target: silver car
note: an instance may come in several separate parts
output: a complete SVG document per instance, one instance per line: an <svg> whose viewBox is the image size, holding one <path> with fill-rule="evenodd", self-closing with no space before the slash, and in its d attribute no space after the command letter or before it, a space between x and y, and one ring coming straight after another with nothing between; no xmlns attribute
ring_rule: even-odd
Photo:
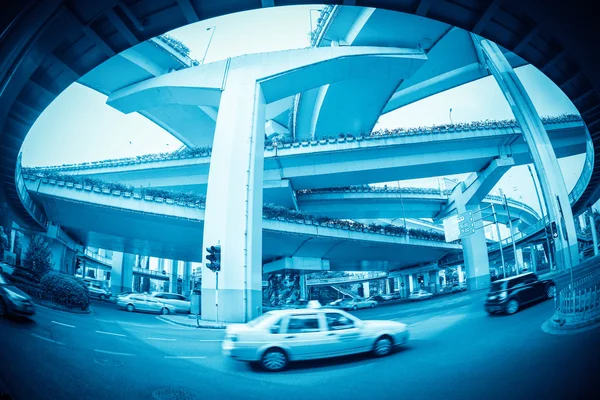
<svg viewBox="0 0 600 400"><path fill-rule="evenodd" d="M183 296L178 294L162 292L157 292L150 295L155 299L172 307L174 312L188 313L190 312L191 304L190 300Z"/></svg>
<svg viewBox="0 0 600 400"><path fill-rule="evenodd" d="M339 307L346 310L356 310L362 308L374 308L378 303L377 301L360 298L354 298L340 303Z"/></svg>
<svg viewBox="0 0 600 400"><path fill-rule="evenodd" d="M371 351L376 356L381 357L390 354L395 347L405 344L410 336L405 324L393 321L363 321L341 310L328 308L270 311L246 324L230 324L226 330L226 337L222 344L223 354L235 360L260 363L263 368L269 371L279 371L285 369L290 361L326 358Z"/></svg>
<svg viewBox="0 0 600 400"><path fill-rule="evenodd" d="M138 311L153 312L164 314L175 313L175 308L159 301L148 295L134 293L126 296L119 297L117 301L118 306L125 309L130 312Z"/></svg>

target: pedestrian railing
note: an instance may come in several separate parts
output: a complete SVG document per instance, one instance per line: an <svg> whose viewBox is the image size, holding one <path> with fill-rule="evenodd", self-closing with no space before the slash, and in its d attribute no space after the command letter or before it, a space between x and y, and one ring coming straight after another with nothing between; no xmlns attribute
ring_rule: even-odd
<svg viewBox="0 0 600 400"><path fill-rule="evenodd" d="M582 290L578 289L573 290L567 288L562 290L559 295L560 313L564 315L593 312L600 310L600 284L595 285Z"/></svg>

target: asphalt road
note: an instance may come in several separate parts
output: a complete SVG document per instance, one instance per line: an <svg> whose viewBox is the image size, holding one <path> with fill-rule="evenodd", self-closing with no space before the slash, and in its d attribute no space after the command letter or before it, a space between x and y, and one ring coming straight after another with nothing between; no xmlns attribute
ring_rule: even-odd
<svg viewBox="0 0 600 400"><path fill-rule="evenodd" d="M400 398L443 399L565 399L600 398L600 328L573 335L554 336L543 332L540 325L553 313L554 302L544 302L524 309L515 315L489 317L483 310L483 296L475 296L471 303L460 302L430 311L419 311L421 304L415 306L411 315L405 306L390 306L356 311L356 315L364 319L395 319L409 324L411 339L405 348L386 358L378 359L363 355L293 364L289 370L274 374L256 370L247 364L226 359L221 356L220 343L225 333L221 330L187 328L169 324L150 314L129 313L116 310L112 304L95 304L93 315L77 315L41 308L32 320L0 319L0 376L16 400L55 399L307 399L396 399Z"/></svg>

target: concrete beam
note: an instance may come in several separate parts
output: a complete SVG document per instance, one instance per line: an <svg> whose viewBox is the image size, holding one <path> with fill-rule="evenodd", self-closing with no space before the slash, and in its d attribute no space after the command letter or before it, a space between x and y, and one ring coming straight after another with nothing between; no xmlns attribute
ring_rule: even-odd
<svg viewBox="0 0 600 400"><path fill-rule="evenodd" d="M177 2L183 14L186 19L190 24L199 21L199 18L192 5L190 1L191 0L177 0Z"/></svg>
<svg viewBox="0 0 600 400"><path fill-rule="evenodd" d="M317 258L301 257L287 257L263 265L263 274L268 274L275 273L287 270L304 271L308 271L312 272L319 271L326 271L330 270L330 265L329 260L325 260Z"/></svg>
<svg viewBox="0 0 600 400"><path fill-rule="evenodd" d="M269 138L271 135L278 134L290 134L290 130L286 127L280 124L273 120L270 120L266 122L265 129L266 134Z"/></svg>
<svg viewBox="0 0 600 400"><path fill-rule="evenodd" d="M357 16L355 20L352 24L348 29L346 35L343 40L345 45L352 45L358 35L362 30L375 11L375 8L362 8L360 12Z"/></svg>

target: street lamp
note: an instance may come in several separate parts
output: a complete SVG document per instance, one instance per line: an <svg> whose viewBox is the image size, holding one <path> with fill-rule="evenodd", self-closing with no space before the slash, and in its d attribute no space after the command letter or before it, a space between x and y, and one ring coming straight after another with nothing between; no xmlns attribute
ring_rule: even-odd
<svg viewBox="0 0 600 400"><path fill-rule="evenodd" d="M216 30L216 26L212 26L208 28L206 28L206 31L212 30L211 35L205 51L204 55L201 61L201 64L204 64L205 59L210 46L215 32Z"/></svg>

